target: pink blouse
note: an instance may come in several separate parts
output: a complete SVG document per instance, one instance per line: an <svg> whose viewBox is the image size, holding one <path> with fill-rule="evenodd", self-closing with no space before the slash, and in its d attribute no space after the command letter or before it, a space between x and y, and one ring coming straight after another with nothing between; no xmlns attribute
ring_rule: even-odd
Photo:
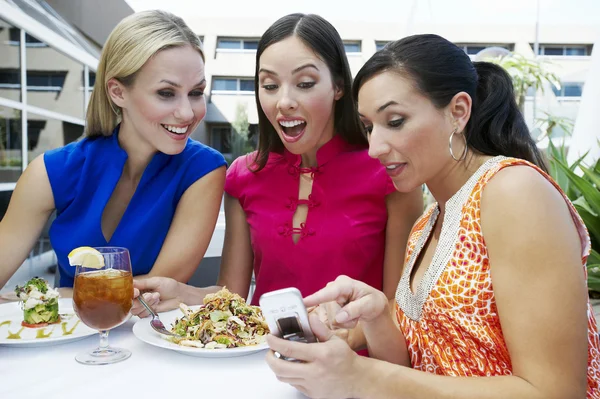
<svg viewBox="0 0 600 399"><path fill-rule="evenodd" d="M249 225L253 252L256 287L251 303L256 304L263 293L282 288L297 287L304 296L312 294L343 273L381 290L383 285L383 267L387 213L385 196L396 190L380 162L369 157L366 148L350 145L337 135L317 151L317 167L308 169L300 168L301 157L286 151L282 154L271 153L265 168L255 174L247 168L254 158L255 152L236 159L227 172L225 192L238 199L245 213ZM307 200L298 200L300 173L309 171L313 176L312 192ZM298 205L304 203L309 207L306 222L294 230L292 219ZM298 232L301 236L296 244L291 236Z"/></svg>

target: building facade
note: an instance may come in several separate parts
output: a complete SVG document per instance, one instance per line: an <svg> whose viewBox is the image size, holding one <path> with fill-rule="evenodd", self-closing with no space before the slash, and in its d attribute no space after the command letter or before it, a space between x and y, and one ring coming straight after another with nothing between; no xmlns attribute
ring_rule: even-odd
<svg viewBox="0 0 600 399"><path fill-rule="evenodd" d="M104 0L100 2L92 0L73 1L67 0L0 0L0 219L3 215L16 182L27 165L37 156L48 150L67 144L79 138L83 132L85 110L93 84L102 45L113 27L124 17L134 12L124 0Z"/></svg>
<svg viewBox="0 0 600 399"><path fill-rule="evenodd" d="M114 26L124 17L133 12L124 0L0 0L0 219L3 215L15 183L29 162L44 151L64 145L79 138L83 132L85 110L95 79L95 71L103 43ZM186 21L202 40L206 57L207 99L207 115L192 136L231 157L236 150L231 128L242 119L248 123L252 143L256 143L258 117L254 95L254 72L257 45L261 35L274 20L270 19L206 19L190 17ZM536 128L546 114L575 119L590 63L594 40L599 33L596 26L542 26L539 31L539 59L549 62L547 67L560 77L561 87L548 87L537 93L529 92L525 104L525 118L536 136ZM491 47L498 47L534 58L535 27L529 26L448 24L444 25L415 25L409 30L414 33L437 33L456 43L474 58L482 51ZM406 36L407 28L401 24L337 21L331 20L342 36L352 73L356 73L368 58L388 42Z"/></svg>
<svg viewBox="0 0 600 399"><path fill-rule="evenodd" d="M209 144L225 154L232 153L232 125L239 117L239 108L246 109L251 135L257 131L257 116L253 82L255 66L256 50L261 35L273 21L269 20L221 19L188 18L187 22L202 39L206 55L207 91L207 116L194 134L194 138ZM534 135L538 136L544 128L543 119L549 115L575 120L582 91L589 68L594 41L598 34L598 26L549 26L541 25L539 32L538 59L543 62L548 70L554 72L560 79L560 87L546 86L543 91L527 93L525 105L525 117ZM449 24L445 25L416 25L410 30L414 33L436 33L459 45L474 59L483 50L492 47L500 47L530 58L534 58L535 26ZM406 29L402 24L337 21L331 20L343 39L353 76L373 53L390 41L399 39L407 35ZM559 137L565 133L557 127L552 136ZM540 146L547 146L547 140L540 140Z"/></svg>

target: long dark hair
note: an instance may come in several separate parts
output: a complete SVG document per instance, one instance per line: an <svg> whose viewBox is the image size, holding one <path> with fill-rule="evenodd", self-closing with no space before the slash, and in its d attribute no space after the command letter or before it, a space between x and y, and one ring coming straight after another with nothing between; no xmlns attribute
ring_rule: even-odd
<svg viewBox="0 0 600 399"><path fill-rule="evenodd" d="M318 57L326 63L332 75L333 82L339 87L343 89L343 96L335 103L334 116L334 129L343 139L351 144L368 145L367 140L363 132L351 91L352 79L342 40L336 29L328 21L317 15L296 13L282 17L269 27L259 41L256 56L255 83L255 96L258 113L259 131L258 149L251 169L256 172L264 168L268 160L269 152L282 152L284 146L272 125L263 111L259 99L259 78L260 58L263 52L271 45L295 35L307 46L313 50Z"/></svg>
<svg viewBox="0 0 600 399"><path fill-rule="evenodd" d="M368 60L360 70L354 80L353 93L355 102L358 98L358 92L366 80L384 71L396 71L411 78L420 92L431 100L438 109L445 108L457 93L465 91L473 99L470 119L465 127L465 136L469 147L482 154L494 156L501 155L524 159L533 163L545 171L548 171L543 157L532 138L516 102L511 78L501 66L487 62L472 62L462 49L440 36L429 34L410 36L388 44Z"/></svg>

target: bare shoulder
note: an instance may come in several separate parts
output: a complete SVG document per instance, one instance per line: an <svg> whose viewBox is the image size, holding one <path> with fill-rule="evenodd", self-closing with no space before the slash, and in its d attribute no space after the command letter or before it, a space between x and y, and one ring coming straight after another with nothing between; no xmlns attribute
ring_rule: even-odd
<svg viewBox="0 0 600 399"><path fill-rule="evenodd" d="M54 202L52 190L44 161L43 154L35 158L27 167L18 181L13 195L17 202L25 202L29 205L34 205L39 208L46 210L54 208Z"/></svg>
<svg viewBox="0 0 600 399"><path fill-rule="evenodd" d="M512 166L499 171L488 183L483 190L481 204L481 226L490 254L506 251L514 256L521 250L525 253L550 254L559 249L561 253L554 253L554 257L559 258L568 253L576 258L580 256L582 248L574 221L566 201L561 193L552 183L536 170L528 166Z"/></svg>
<svg viewBox="0 0 600 399"><path fill-rule="evenodd" d="M49 179L44 160L44 156L45 155L41 154L34 159L26 168L18 182L17 186L30 185L36 185L41 184L47 186L49 189Z"/></svg>
<svg viewBox="0 0 600 399"><path fill-rule="evenodd" d="M555 210L561 209L568 212L566 201L561 193L548 179L535 169L529 166L523 165L517 165L504 168L491 178L485 187L482 193L481 206L482 212L493 210L501 210L506 211L524 209L541 211L550 207Z"/></svg>

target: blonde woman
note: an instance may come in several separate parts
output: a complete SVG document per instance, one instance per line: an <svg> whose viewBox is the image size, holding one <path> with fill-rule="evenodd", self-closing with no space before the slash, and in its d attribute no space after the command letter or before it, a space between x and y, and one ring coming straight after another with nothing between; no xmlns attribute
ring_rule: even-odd
<svg viewBox="0 0 600 399"><path fill-rule="evenodd" d="M79 141L43 154L31 163L18 181L6 214L0 223L0 287L4 285L25 259L52 212L57 210L57 216L50 229L50 240L57 255L61 287L73 286L74 268L68 265L67 254L78 246L122 246L130 249L134 276L167 276L183 282L189 279L205 253L217 219L225 178L225 160L220 153L188 138L206 114L204 57L199 39L179 17L163 11L146 11L126 17L112 32L103 50L97 72L97 79L87 112L85 137Z"/></svg>

